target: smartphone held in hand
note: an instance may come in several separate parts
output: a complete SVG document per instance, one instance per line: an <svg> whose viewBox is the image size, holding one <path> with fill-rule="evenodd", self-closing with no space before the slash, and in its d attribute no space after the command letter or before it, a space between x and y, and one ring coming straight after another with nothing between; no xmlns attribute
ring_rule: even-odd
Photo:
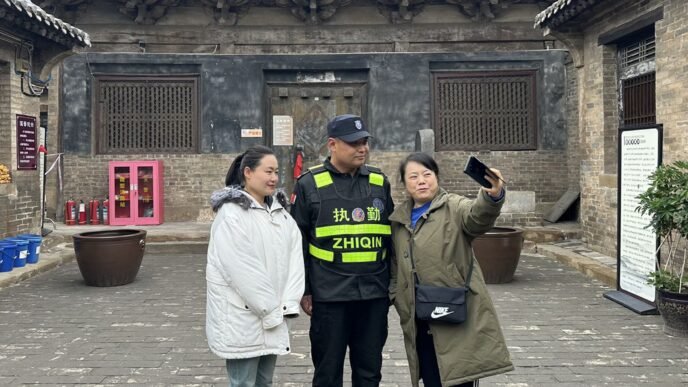
<svg viewBox="0 0 688 387"><path fill-rule="evenodd" d="M492 184L485 178L485 174L495 178L497 178L494 174L490 172L488 167L478 159L474 156L470 156L464 168L464 172L472 178L482 186L486 188L492 188Z"/></svg>

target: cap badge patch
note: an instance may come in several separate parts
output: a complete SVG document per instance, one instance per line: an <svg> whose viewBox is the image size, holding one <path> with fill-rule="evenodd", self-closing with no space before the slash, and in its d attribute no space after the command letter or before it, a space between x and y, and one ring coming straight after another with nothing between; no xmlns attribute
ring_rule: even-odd
<svg viewBox="0 0 688 387"><path fill-rule="evenodd" d="M354 123L357 130L361 130L363 126L361 121L356 119Z"/></svg>

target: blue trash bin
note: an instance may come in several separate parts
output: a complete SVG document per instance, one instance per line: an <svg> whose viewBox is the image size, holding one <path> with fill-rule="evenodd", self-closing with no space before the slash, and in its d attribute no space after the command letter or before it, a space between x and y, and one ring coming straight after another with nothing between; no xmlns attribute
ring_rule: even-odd
<svg viewBox="0 0 688 387"><path fill-rule="evenodd" d="M2 248L2 259L0 265L0 272L9 272L13 269L16 252L16 244L9 241L4 240L0 240L0 245Z"/></svg>
<svg viewBox="0 0 688 387"><path fill-rule="evenodd" d="M16 243L16 250L14 262L14 267L23 267L26 265L26 261L28 254L28 249L29 241L19 238L6 238L5 240Z"/></svg>
<svg viewBox="0 0 688 387"><path fill-rule="evenodd" d="M26 259L26 263L30 264L34 264L38 262L39 258L41 245L42 241L42 236L35 234L22 234L17 236L18 238L27 240L29 242L28 247L28 254Z"/></svg>

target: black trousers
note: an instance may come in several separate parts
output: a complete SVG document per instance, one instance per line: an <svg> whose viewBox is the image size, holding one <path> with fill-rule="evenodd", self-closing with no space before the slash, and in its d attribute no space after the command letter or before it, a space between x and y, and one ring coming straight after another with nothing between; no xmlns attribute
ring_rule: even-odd
<svg viewBox="0 0 688 387"><path fill-rule="evenodd" d="M388 297L373 300L342 302L313 302L310 333L312 357L315 368L312 386L317 387L338 387L343 385L343 368L347 347L349 348L349 358L352 371L352 383L353 387L379 386L381 380L382 350L388 334L387 317L389 306Z"/></svg>
<svg viewBox="0 0 688 387"><path fill-rule="evenodd" d="M426 321L416 320L416 350L418 355L420 370L420 376L425 387L442 387L436 355L433 342L433 337L429 333L429 327ZM479 380L460 384L452 387L478 387Z"/></svg>

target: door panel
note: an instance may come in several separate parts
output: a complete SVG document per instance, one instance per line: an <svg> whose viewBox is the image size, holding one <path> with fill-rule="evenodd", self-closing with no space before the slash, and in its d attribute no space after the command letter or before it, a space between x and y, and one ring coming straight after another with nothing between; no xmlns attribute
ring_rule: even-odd
<svg viewBox="0 0 688 387"><path fill-rule="evenodd" d="M354 114L361 115L365 104L365 84L347 84L346 86L338 85L268 85L269 105L268 126L269 130L268 143L275 151L279 162L280 184L288 193L292 193L294 181L293 172L296 147L302 147L304 154L304 170L309 167L321 163L327 156L326 142L327 138L327 122L336 115L345 114ZM273 115L284 115L291 116L293 120L294 139L293 146L272 146L272 119Z"/></svg>

